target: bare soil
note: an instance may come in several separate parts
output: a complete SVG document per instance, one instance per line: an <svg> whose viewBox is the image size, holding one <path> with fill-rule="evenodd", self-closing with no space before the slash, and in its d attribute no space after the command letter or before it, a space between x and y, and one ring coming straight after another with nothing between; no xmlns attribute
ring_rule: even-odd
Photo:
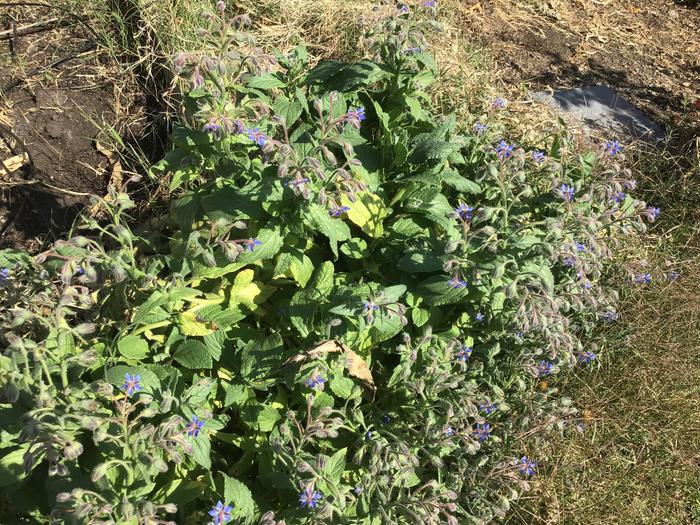
<svg viewBox="0 0 700 525"><path fill-rule="evenodd" d="M501 79L508 85L517 86L524 82L536 88L558 88L599 84L608 86L617 91L661 125L675 130L677 138L682 141L693 138L700 129L700 107L695 103L700 97L700 8L695 0L467 0L460 3L459 17L469 36L491 49L498 66Z"/></svg>
<svg viewBox="0 0 700 525"><path fill-rule="evenodd" d="M12 32L11 38L0 38L0 162L25 153L28 160L21 169L5 175L0 164L0 247L21 247L33 251L64 234L93 195L104 196L118 166L115 155L105 149L109 145L102 131L110 125L140 149L147 141L143 138L149 130L149 101L135 78L126 78L115 59L103 46L103 36L92 30L89 22L59 10L46 7L15 7L0 13L0 31ZM29 25L55 19L59 21L31 34L22 35L21 30Z"/></svg>

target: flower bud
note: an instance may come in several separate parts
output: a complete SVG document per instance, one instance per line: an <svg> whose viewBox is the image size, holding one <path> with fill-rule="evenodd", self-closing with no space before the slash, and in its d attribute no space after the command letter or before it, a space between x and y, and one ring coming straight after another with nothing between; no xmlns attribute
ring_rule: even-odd
<svg viewBox="0 0 700 525"><path fill-rule="evenodd" d="M176 513L177 511L177 505L173 503L168 503L164 505L163 504L163 508L166 513Z"/></svg>
<svg viewBox="0 0 700 525"><path fill-rule="evenodd" d="M106 473L109 466L103 463L104 464L99 464L93 471L91 477L91 481L95 482L99 481Z"/></svg>
<svg viewBox="0 0 700 525"><path fill-rule="evenodd" d="M125 519L129 520L133 518L135 509L132 503L125 499L123 499L121 503L121 512Z"/></svg>
<svg viewBox="0 0 700 525"><path fill-rule="evenodd" d="M20 326L31 319L32 315L28 310L22 309L13 309L12 312L14 318L12 322L12 327L16 327Z"/></svg>
<svg viewBox="0 0 700 525"><path fill-rule="evenodd" d="M311 466L306 462L304 461L299 461L301 462L297 463L296 468L298 472L303 473L308 472L312 470Z"/></svg>
<svg viewBox="0 0 700 525"><path fill-rule="evenodd" d="M64 455L67 460L73 460L82 454L83 450L83 446L80 442L74 441L76 442L71 442L66 445L63 450Z"/></svg>
<svg viewBox="0 0 700 525"><path fill-rule="evenodd" d="M206 265L210 267L216 267L217 263L215 258L213 254L210 250L203 250L202 255L203 259Z"/></svg>
<svg viewBox="0 0 700 525"><path fill-rule="evenodd" d="M89 417L83 417L80 422L81 426L86 429L92 431L94 431L99 425L99 421L97 418Z"/></svg>
<svg viewBox="0 0 700 525"><path fill-rule="evenodd" d="M512 299L510 298L514 298L518 296L517 289L517 281L513 281L505 288L504 292L507 298Z"/></svg>
<svg viewBox="0 0 700 525"><path fill-rule="evenodd" d="M119 283L120 282L124 281L126 277L126 272L124 268L119 264L114 264L112 267L112 276L115 282Z"/></svg>
<svg viewBox="0 0 700 525"><path fill-rule="evenodd" d="M227 260L231 262L235 261L240 253L239 249L235 243L224 243L223 246L224 254Z"/></svg>
<svg viewBox="0 0 700 525"><path fill-rule="evenodd" d="M130 231L124 226L120 224L116 224L118 225L113 225L112 229L114 234L120 241L124 243L128 243L132 239L132 235Z"/></svg>
<svg viewBox="0 0 700 525"><path fill-rule="evenodd" d="M61 492L56 495L56 501L59 503L63 503L69 501L71 498L71 494L67 492Z"/></svg>
<svg viewBox="0 0 700 525"><path fill-rule="evenodd" d="M94 333L96 329L96 325L93 323L81 323L74 328L75 332L80 335L88 335Z"/></svg>
<svg viewBox="0 0 700 525"><path fill-rule="evenodd" d="M354 156L354 149L352 145L348 142L344 142L343 141L342 146L343 151L346 156L346 157L350 158Z"/></svg>
<svg viewBox="0 0 700 525"><path fill-rule="evenodd" d="M87 237L81 236L75 236L70 239L70 243L71 243L75 246L80 247L84 247L90 243L90 241Z"/></svg>

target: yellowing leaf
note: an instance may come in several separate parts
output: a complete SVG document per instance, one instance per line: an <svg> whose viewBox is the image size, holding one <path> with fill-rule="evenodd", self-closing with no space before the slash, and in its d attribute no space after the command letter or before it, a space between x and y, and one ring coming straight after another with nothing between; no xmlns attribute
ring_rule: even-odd
<svg viewBox="0 0 700 525"><path fill-rule="evenodd" d="M387 215L387 211L381 198L375 194L367 192L362 192L357 194L356 202L351 202L349 198L343 194L341 198L341 204L351 209L347 213L349 220L361 228L363 232L372 237L381 237L384 231L382 221Z"/></svg>
<svg viewBox="0 0 700 525"><path fill-rule="evenodd" d="M199 321L196 314L192 311L187 311L178 314L178 322L180 333L186 336L204 336L214 331L209 326L211 325L206 321Z"/></svg>
<svg viewBox="0 0 700 525"><path fill-rule="evenodd" d="M150 330L145 330L144 334L147 340L155 341L161 344L165 342L165 335L163 334L155 334Z"/></svg>
<svg viewBox="0 0 700 525"><path fill-rule="evenodd" d="M263 302L274 292L274 288L258 282L253 282L254 273L254 269L247 269L238 273L235 278L231 289L230 306L243 305L248 307L253 310L257 308L257 305Z"/></svg>

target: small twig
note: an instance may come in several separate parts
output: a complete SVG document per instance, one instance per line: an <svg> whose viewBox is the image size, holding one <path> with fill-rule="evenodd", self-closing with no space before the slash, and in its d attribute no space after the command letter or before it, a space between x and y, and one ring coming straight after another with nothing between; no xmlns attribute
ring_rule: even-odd
<svg viewBox="0 0 700 525"><path fill-rule="evenodd" d="M44 7L61 11L72 17L85 27L85 29L93 35L96 39L101 40L100 36L86 19L66 8L60 6L47 3L37 2L0 2L0 7Z"/></svg>
<svg viewBox="0 0 700 525"><path fill-rule="evenodd" d="M55 61L44 67L35 69L28 72L24 77L13 80L0 90L0 97L19 85L26 80L32 77L45 72L51 69L59 66L66 62L78 57L80 55L97 47L97 43L91 42L86 44L72 53Z"/></svg>
<svg viewBox="0 0 700 525"><path fill-rule="evenodd" d="M0 40L3 40L31 34L54 28L58 26L67 24L67 21L62 21L58 18L53 18L48 20L36 22L19 27L15 26L17 22L13 21L13 28L4 31L0 31Z"/></svg>

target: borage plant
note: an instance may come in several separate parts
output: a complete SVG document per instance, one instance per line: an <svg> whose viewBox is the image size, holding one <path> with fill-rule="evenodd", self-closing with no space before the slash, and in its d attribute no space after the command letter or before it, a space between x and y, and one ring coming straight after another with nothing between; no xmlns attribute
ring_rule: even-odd
<svg viewBox="0 0 700 525"><path fill-rule="evenodd" d="M35 257L12 250L0 254L4 349L0 362L4 403L0 487L10 504L9 514L64 523L387 523L489 523L503 515L538 468L537 458L525 456L517 438L538 420L559 421L574 412L567 401L547 392L550 374L596 357L584 342L600 318L614 320L615 293L604 281L605 264L619 239L643 230L642 216L654 220L659 213L628 195L634 183L618 163L620 145L578 155L562 135L537 149L513 144L490 133L502 103L468 133L459 133L455 118L434 115L426 89L436 78L436 65L426 49L424 30L435 25L436 2L382 4L369 38L374 58L350 64L328 61L309 69L305 48L268 56L252 46L244 16L229 20L222 1L201 34L206 50L177 56L173 62L183 86L183 122L173 132L173 148L152 172L169 178L172 197L169 212L136 228L127 215L132 203L124 186L97 203L111 220L81 219L73 235Z"/></svg>

